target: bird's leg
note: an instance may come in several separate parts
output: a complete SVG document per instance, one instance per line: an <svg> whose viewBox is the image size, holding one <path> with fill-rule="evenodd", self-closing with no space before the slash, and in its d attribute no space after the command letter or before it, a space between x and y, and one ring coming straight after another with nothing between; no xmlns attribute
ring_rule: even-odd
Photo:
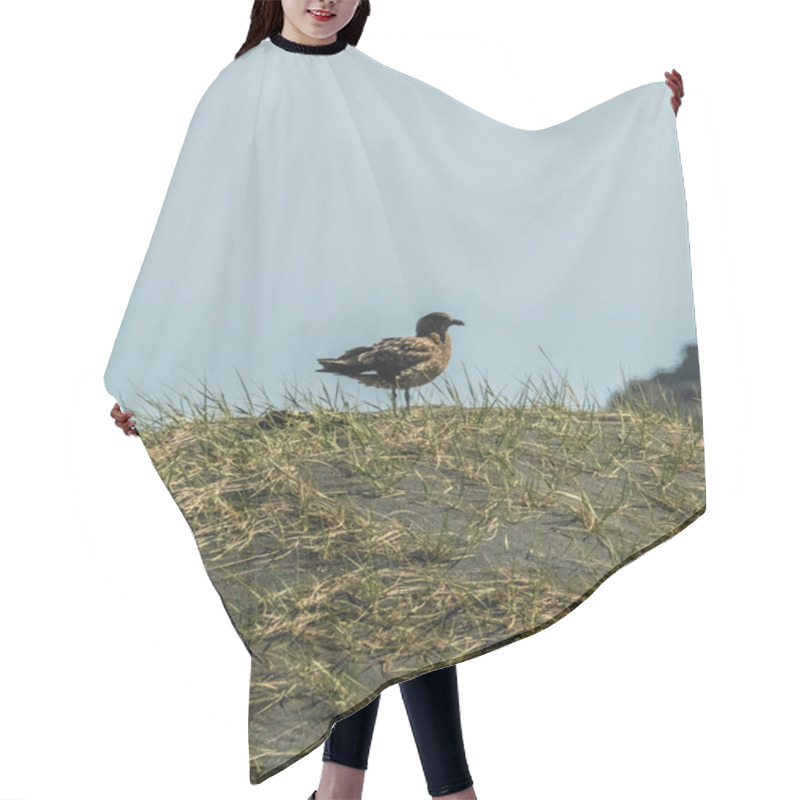
<svg viewBox="0 0 800 800"><path fill-rule="evenodd" d="M395 415L397 414L396 403L396 386L392 386L392 403L393 411Z"/></svg>
<svg viewBox="0 0 800 800"><path fill-rule="evenodd" d="M410 412L410 392L409 388L405 388L405 397L407 408Z"/></svg>

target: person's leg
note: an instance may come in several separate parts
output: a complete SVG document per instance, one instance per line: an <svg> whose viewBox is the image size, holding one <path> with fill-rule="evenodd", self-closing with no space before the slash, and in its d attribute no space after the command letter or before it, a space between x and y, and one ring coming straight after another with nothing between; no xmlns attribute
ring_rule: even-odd
<svg viewBox="0 0 800 800"><path fill-rule="evenodd" d="M429 792L432 797L456 796L463 798L475 797L472 778L467 763L461 727L456 665L429 672L399 684L424 772Z"/></svg>
<svg viewBox="0 0 800 800"><path fill-rule="evenodd" d="M379 695L367 705L358 711L334 724L330 735L325 743L322 757L323 768L319 787L314 800L360 800L361 796L380 699Z"/></svg>

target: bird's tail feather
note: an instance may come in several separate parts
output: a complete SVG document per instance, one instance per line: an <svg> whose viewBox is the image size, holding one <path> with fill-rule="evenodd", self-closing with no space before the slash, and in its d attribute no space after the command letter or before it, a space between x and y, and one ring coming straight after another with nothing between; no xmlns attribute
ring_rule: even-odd
<svg viewBox="0 0 800 800"><path fill-rule="evenodd" d="M349 363L336 359L317 359L323 368L315 371L322 372L332 372L348 376L356 376L360 371L364 369L363 365Z"/></svg>

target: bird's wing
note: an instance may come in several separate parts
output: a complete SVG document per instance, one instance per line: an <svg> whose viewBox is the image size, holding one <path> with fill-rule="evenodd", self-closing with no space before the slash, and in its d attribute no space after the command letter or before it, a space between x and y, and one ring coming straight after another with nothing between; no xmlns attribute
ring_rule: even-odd
<svg viewBox="0 0 800 800"><path fill-rule="evenodd" d="M436 348L435 343L424 337L393 337L383 339L372 346L368 352L360 356L359 360L365 365L379 372L386 372L397 373L403 370L421 364L430 360Z"/></svg>
<svg viewBox="0 0 800 800"><path fill-rule="evenodd" d="M360 356L365 353L370 351L372 347L366 346L358 346L348 350L336 359L328 359L333 361L359 363L361 362Z"/></svg>

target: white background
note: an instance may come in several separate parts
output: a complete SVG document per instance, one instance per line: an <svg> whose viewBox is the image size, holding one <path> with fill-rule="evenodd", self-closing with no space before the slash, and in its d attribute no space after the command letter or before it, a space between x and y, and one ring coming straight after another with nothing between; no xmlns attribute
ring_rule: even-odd
<svg viewBox="0 0 800 800"><path fill-rule="evenodd" d="M796 363L797 99L789 3L688 2L512 2L376 0L360 48L387 65L423 79L498 120L531 130L548 127L677 68L686 81L678 128L687 198L706 434L708 513L680 534L612 576L581 607L541 633L458 666L464 737L478 798L619 799L797 798L796 583L798 553ZM0 800L275 798L305 800L318 783L322 747L259 786L249 785L247 742L249 660L202 566L193 537L139 441L114 427L102 377L122 315L149 241L190 119L200 96L245 40L251 0L140 0L133 2L39 0L2 5L2 314L3 525L0 558ZM426 798L428 794L398 688L383 692L363 798Z"/></svg>

